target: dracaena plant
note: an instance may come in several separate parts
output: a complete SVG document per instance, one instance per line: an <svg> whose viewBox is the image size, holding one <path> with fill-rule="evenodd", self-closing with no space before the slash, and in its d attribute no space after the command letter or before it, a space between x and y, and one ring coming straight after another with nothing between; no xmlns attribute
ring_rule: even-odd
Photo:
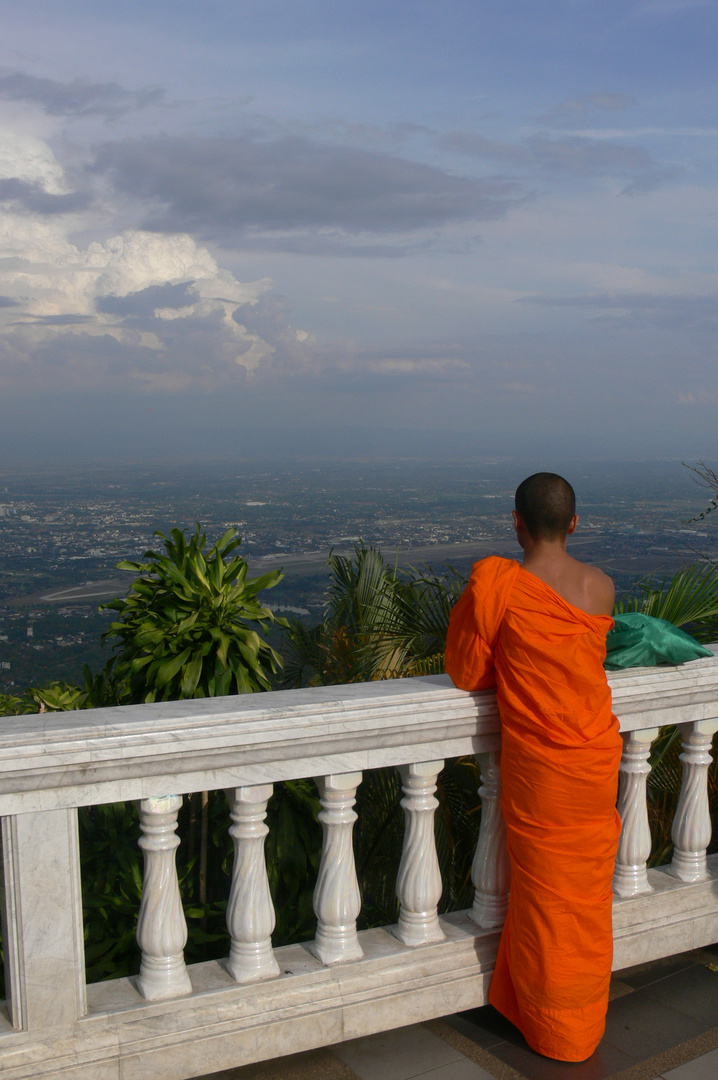
<svg viewBox="0 0 718 1080"><path fill-rule="evenodd" d="M284 575L276 569L254 579L247 578L247 562L235 552L241 541L230 528L210 549L199 525L188 539L180 529L172 529L169 537L159 531L154 534L163 540L165 553L146 551L145 562L121 561L116 567L138 574L126 597L102 606L118 612L102 639L115 639L115 655L108 663L118 703L138 703L271 690L271 676L281 669L281 658L263 637L271 621L284 625L258 598L258 593L277 584Z"/></svg>

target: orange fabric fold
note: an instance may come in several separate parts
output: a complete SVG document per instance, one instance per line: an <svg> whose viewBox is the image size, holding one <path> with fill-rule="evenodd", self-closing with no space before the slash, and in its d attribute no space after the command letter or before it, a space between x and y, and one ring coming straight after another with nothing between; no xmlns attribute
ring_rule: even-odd
<svg viewBox="0 0 718 1080"><path fill-rule="evenodd" d="M562 599L553 589L514 561L492 557L475 564L469 584L451 614L445 657L446 671L461 689L476 690L496 686L502 729L502 810L506 823L511 872L509 905L488 1000L521 1030L530 1045L545 1056L579 1062L592 1054L604 1031L612 956L611 883L620 827L616 806L618 768L622 745L603 666L606 634L613 624L609 616L591 616Z"/></svg>

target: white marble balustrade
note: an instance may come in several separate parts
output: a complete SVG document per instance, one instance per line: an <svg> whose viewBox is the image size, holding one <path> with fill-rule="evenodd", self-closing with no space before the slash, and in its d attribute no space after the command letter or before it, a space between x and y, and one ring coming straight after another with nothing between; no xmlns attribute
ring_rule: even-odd
<svg viewBox="0 0 718 1080"><path fill-rule="evenodd" d="M400 766L404 796L401 802L405 816L405 829L403 849L398 871L396 888L400 906L399 918L395 933L398 939L407 945L414 946L442 940L445 936L439 924L438 905L443 889L435 841L434 816L439 803L434 796L438 775L444 764L441 760Z"/></svg>
<svg viewBox="0 0 718 1080"><path fill-rule="evenodd" d="M481 801L481 825L472 867L471 875L474 888L474 899L470 916L478 926L487 929L502 925L507 911L510 882L510 867L506 842L506 830L500 806L501 779L500 772L500 755L497 751L479 755L482 783L478 791Z"/></svg>
<svg viewBox="0 0 718 1080"><path fill-rule="evenodd" d="M275 914L270 891L264 855L264 845L268 830L265 821L268 801L274 788L269 784L232 789L227 792L232 822L229 832L233 840L235 849L232 880L227 912L227 924L231 939L230 955L227 964L228 971L240 983L273 977L279 974L279 968L272 950L271 935L275 925Z"/></svg>
<svg viewBox="0 0 718 1080"><path fill-rule="evenodd" d="M9 988L5 1017L0 1012L0 1065L7 1080L176 1080L370 1033L484 1003L510 887L504 828L500 810L500 732L494 693L465 694L440 675L426 678L30 717L0 721L0 810L3 826L6 970ZM710 841L707 784L712 738L718 727L718 655L677 668L638 669L609 677L624 740L619 801L623 830L616 864L614 922L617 968L718 940L718 857L705 855ZM129 799L139 802L144 882L137 932L140 976L85 986L76 807ZM227 790L234 864L227 910L229 954L224 961L185 966L186 929L175 870L177 812L185 793L220 788ZM274 782L306 776L317 777L324 840L314 900L318 928L313 942L273 949L271 939L275 920L265 864L266 813ZM356 792L364 771L387 765L400 769L406 832L396 883L401 912L396 927L356 932L361 907L352 846ZM481 827L472 868L475 901L469 911L437 915L442 886L434 838L437 778L446 758L477 754L481 771ZM662 726L675 723L682 729L682 788L673 826L675 852L672 867L646 870L650 844L645 798L651 745Z"/></svg>
<svg viewBox="0 0 718 1080"><path fill-rule="evenodd" d="M321 859L314 897L314 908L317 919L317 930L311 951L326 965L360 958L363 954L356 931L356 920L360 910L360 898L353 853L352 830L357 817L353 809L357 788L363 776L360 772L320 777L317 781L322 809L318 815L323 827L323 841Z"/></svg>

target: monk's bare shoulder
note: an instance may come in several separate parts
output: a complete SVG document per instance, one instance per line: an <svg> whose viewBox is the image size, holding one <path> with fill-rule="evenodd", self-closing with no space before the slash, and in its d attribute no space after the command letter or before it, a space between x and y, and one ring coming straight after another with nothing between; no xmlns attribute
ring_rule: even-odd
<svg viewBox="0 0 718 1080"><path fill-rule="evenodd" d="M597 567L583 564L585 601L583 608L591 614L604 614L608 615L612 613L615 601L615 588L612 579Z"/></svg>

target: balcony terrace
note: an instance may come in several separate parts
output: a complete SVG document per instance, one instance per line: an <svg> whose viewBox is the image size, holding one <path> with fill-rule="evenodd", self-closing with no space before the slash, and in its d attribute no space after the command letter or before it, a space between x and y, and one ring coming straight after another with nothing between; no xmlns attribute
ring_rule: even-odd
<svg viewBox="0 0 718 1080"><path fill-rule="evenodd" d="M706 949L718 940L718 856L706 856L711 837L706 780L713 734L718 730L718 646L713 657L675 668L637 669L610 675L613 699L625 743L619 803L623 824L615 875L614 929L616 988L614 1040L586 1066L558 1065L536 1057L543 1072L511 1059L512 1036L483 1011L507 899L507 864L499 802L500 729L493 692L470 694L455 689L444 676L213 699L6 719L0 722L0 814L3 820L7 1002L0 1020L0 1064L4 1080L176 1080L200 1076L289 1077L306 1066L327 1080L434 1075L434 1080L477 1080L490 1075L550 1080L559 1073L584 1080L616 1075L647 1080L672 1047L684 1046L684 1057L665 1058L665 1069L713 1047L718 1011ZM138 799L145 870L137 936L142 958L139 977L88 984L85 979L77 807ZM227 959L186 966L183 955L186 933L175 868L177 814L183 794L219 788L228 789L235 862L227 918L232 947ZM264 862L265 813L273 782L308 776L318 779L324 840L315 898L317 932L314 941L272 949L273 912ZM396 884L401 909L397 926L356 932L360 904L351 843L354 798L364 770L393 765L401 772L406 830ZM434 841L435 783L445 759L475 753L482 767L482 819L473 866L474 902L468 911L437 915L441 884ZM649 749L662 725L679 724L683 739L681 793L673 825L674 854L671 866L645 870L651 843L645 804ZM655 1013L652 1065L621 1036L626 1016L648 997ZM402 1039L425 1055L425 1072L366 1072L375 1046L389 1069ZM315 1050L315 1057L260 1066L256 1063ZM701 1020L682 996L706 1001ZM650 965L683 954L665 974ZM695 1022L668 1034L675 1015ZM688 1072L670 1080L695 1080Z"/></svg>

